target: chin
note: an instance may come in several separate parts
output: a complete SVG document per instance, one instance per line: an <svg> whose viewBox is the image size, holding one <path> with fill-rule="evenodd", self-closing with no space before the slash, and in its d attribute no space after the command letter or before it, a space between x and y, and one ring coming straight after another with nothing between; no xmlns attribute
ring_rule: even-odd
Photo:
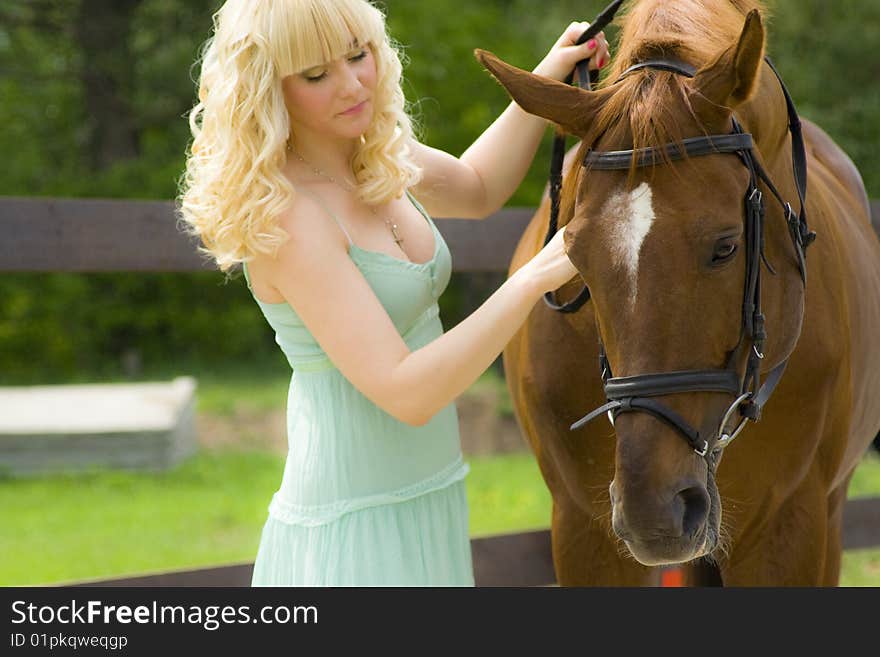
<svg viewBox="0 0 880 657"><path fill-rule="evenodd" d="M365 115L352 118L342 117L343 123L339 129L341 136L348 138L358 138L368 131L373 122L373 113L371 111L362 113Z"/></svg>

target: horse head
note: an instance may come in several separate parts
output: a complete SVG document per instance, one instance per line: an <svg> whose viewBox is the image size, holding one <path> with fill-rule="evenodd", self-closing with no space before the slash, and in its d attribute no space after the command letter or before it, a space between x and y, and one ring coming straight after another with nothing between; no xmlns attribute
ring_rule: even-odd
<svg viewBox="0 0 880 657"><path fill-rule="evenodd" d="M802 274L782 206L766 205L766 230L750 236L745 194L755 176L740 154L731 150L671 158L664 147L703 137L730 134L736 121L754 142L751 151L785 198L797 198L792 178L785 97L764 58L764 31L758 11L751 11L743 24L741 14L731 15L727 33L670 39L667 34L646 32L643 26L658 24L631 13L621 35L618 56L603 87L588 91L522 71L481 50L476 56L524 110L547 119L582 141L576 164L565 176L560 217L569 256L591 293L591 304L608 368L621 386L637 382L644 408L613 407L616 444L614 475L609 487L613 530L639 562L648 565L684 562L711 553L723 545L721 498L715 478L725 429L722 419L738 406L736 385L744 384L752 362L759 381L790 356L800 334L804 302ZM690 387L683 377L670 384L665 374L714 372L735 382L735 387L706 385L707 377ZM692 77L654 66L630 71L632 65L649 60L689 61L695 70ZM625 150L630 151L626 167L591 166L590 154ZM755 293L763 311L759 337L748 309L754 305L754 264L765 271ZM653 149L649 163L637 162L638 149ZM693 430L699 441L682 440L683 427ZM645 383L649 375L658 376L656 389Z"/></svg>

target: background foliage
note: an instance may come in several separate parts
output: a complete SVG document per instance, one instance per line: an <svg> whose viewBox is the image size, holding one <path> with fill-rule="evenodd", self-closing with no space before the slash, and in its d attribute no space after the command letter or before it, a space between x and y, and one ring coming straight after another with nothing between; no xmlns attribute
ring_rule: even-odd
<svg viewBox="0 0 880 657"><path fill-rule="evenodd" d="M5 0L0 6L0 150L7 158L0 170L0 195L173 199L189 136L185 114L193 104L199 47L207 37L218 0ZM274 339L240 279L228 285L219 274L70 274L5 274L0 279L0 383L26 383L142 375L167 364L196 368L217 360L261 359L281 364ZM427 143L456 154L462 152L505 106L508 98L472 58L473 48L482 47L525 69L534 66L570 20L591 19L606 2L561 0L538 4L531 0L384 0L390 27L409 59L405 87ZM876 147L880 133L880 0L829 3L822 0L776 0L771 3L770 50L803 115L821 124L858 164L872 197L880 197L880 155ZM545 182L550 140L549 133L529 175L510 204L535 205ZM447 326L456 323L479 299L456 277L440 304ZM489 277L483 288L487 296L496 279Z"/></svg>

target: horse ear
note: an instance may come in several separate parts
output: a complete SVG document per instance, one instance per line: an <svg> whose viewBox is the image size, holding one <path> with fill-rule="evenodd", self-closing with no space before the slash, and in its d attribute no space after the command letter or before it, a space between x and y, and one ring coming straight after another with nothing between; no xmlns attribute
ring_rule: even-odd
<svg viewBox="0 0 880 657"><path fill-rule="evenodd" d="M542 76L528 72L505 63L492 53L476 48L475 56L506 90L511 97L522 109L531 114L545 118L557 124L564 132L581 136L585 134L599 105L598 94Z"/></svg>
<svg viewBox="0 0 880 657"><path fill-rule="evenodd" d="M764 52L764 30L759 11L754 9L748 13L738 42L724 51L711 63L700 69L696 74L692 83L693 88L713 104L733 109L750 98L754 91Z"/></svg>

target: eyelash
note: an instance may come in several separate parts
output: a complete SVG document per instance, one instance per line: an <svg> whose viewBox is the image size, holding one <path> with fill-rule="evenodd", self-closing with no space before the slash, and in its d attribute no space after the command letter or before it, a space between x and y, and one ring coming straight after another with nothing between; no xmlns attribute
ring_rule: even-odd
<svg viewBox="0 0 880 657"><path fill-rule="evenodd" d="M349 61L354 62L360 61L364 59L368 54L366 48L354 56L349 58ZM318 82L325 78L327 74L326 71L318 76L308 77L305 78L307 82L314 83Z"/></svg>

